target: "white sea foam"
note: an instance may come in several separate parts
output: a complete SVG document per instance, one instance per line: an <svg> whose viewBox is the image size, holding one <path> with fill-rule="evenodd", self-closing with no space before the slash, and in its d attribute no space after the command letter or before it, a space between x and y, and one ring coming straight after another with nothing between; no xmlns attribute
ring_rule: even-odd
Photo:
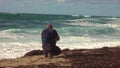
<svg viewBox="0 0 120 68"><path fill-rule="evenodd" d="M15 29L10 29L6 30L0 31L0 38L4 38L15 39L19 38L23 38L25 37L21 35L17 35L13 33L10 32L14 30Z"/></svg>
<svg viewBox="0 0 120 68"><path fill-rule="evenodd" d="M4 32L10 32L17 31L21 31L21 29L8 29L6 30L1 31Z"/></svg>
<svg viewBox="0 0 120 68"><path fill-rule="evenodd" d="M69 48L70 49L92 49L97 48L108 47L112 47L119 46L120 44L120 40L116 39L113 40L112 38L112 40L108 38L107 40L105 39L106 40L103 39L99 40L94 38L84 37L67 37L69 38L65 37L63 41L62 39L59 43L58 41L59 46L63 49Z"/></svg>
<svg viewBox="0 0 120 68"><path fill-rule="evenodd" d="M15 58L23 56L26 52L36 49L41 49L40 43L35 42L27 43L14 42L12 43L0 43L0 48L1 46L0 51L0 59L11 58Z"/></svg>
<svg viewBox="0 0 120 68"><path fill-rule="evenodd" d="M97 39L93 39L88 37L73 37L75 36L68 37L64 37L62 36L60 41L57 42L57 46L58 46L62 49L67 49L65 48L74 49L92 49L97 48L108 47L112 47L119 46L120 44L120 40L111 40L107 41L103 40L104 41L98 41ZM1 41L0 46L0 59L10 58L14 58L21 57L26 53L32 50L42 49L42 46L40 42L25 42L27 43L19 42L12 42L2 43Z"/></svg>

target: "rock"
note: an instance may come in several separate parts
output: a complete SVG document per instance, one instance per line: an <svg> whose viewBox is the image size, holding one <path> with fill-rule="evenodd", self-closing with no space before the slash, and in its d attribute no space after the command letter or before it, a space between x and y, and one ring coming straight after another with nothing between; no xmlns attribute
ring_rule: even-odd
<svg viewBox="0 0 120 68"><path fill-rule="evenodd" d="M41 50L33 50L29 52L24 55L23 57L30 56L39 55L43 55L43 51Z"/></svg>
<svg viewBox="0 0 120 68"><path fill-rule="evenodd" d="M23 57L31 56L40 55L44 55L44 52L41 50L33 50L31 51L26 53ZM52 53L55 57L55 55L59 55L61 53L61 49L60 48L56 46L52 51Z"/></svg>

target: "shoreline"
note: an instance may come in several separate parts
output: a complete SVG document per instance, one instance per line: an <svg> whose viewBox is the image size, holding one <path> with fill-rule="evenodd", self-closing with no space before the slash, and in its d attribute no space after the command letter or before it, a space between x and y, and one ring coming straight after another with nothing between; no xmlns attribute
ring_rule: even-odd
<svg viewBox="0 0 120 68"><path fill-rule="evenodd" d="M32 50L41 49L42 50L41 46L42 47L41 43L37 42L33 43L35 42L26 43L12 42L14 43L10 42L12 43L0 43L1 46L0 50L1 48L0 53L0 60L3 59L11 58L15 58L18 57L18 58L22 56L26 53ZM113 41L112 43L112 41L98 42L94 43L92 42L86 43L88 42L84 43L85 42L81 43L77 43L77 41L75 45L75 43L73 44L69 43L69 44L66 43L65 45L63 42L63 44L59 42L58 41L57 46L59 46L62 50L68 48L71 50L78 49L93 49L105 47L120 47L120 43L118 39L117 41ZM70 42L72 42L71 40Z"/></svg>
<svg viewBox="0 0 120 68"><path fill-rule="evenodd" d="M89 68L87 67L91 68L95 67L106 68L113 68L120 67L120 47L102 47L104 48L90 49L78 49L72 50L66 49L62 50L62 53L60 55L56 56L53 57L53 59L49 59L44 57L43 54L35 55L24 56L20 58L10 59L4 59L0 60L0 68L80 68L78 67L83 68Z"/></svg>

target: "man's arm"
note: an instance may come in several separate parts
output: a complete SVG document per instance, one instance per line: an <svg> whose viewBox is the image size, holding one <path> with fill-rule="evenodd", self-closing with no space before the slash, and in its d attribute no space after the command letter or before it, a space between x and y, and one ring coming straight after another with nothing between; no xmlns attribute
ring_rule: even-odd
<svg viewBox="0 0 120 68"><path fill-rule="evenodd" d="M59 41L60 39L60 37L58 35L56 38L56 41Z"/></svg>
<svg viewBox="0 0 120 68"><path fill-rule="evenodd" d="M60 40L60 36L58 34L56 30L54 30L56 35L56 41L59 41Z"/></svg>

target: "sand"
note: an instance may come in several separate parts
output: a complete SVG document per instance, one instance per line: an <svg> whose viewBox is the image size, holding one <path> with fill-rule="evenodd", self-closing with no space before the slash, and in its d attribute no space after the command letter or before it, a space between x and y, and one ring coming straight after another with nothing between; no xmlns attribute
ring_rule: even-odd
<svg viewBox="0 0 120 68"><path fill-rule="evenodd" d="M0 68L120 68L120 47L113 47L109 48L107 47L103 47L105 48L93 49L85 49L71 50L67 49L63 50L61 54L57 56L54 56L52 59L46 58L42 55L38 55L28 56L23 57L14 59L4 59L0 60Z"/></svg>

